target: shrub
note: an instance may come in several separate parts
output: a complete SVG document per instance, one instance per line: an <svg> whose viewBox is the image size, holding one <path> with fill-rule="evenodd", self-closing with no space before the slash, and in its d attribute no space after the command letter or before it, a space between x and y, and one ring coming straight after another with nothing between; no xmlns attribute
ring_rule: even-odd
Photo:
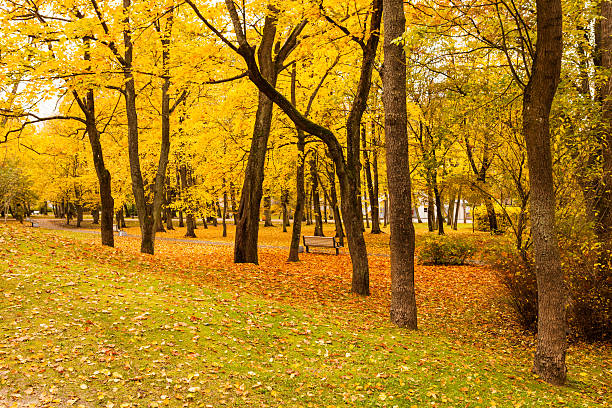
<svg viewBox="0 0 612 408"><path fill-rule="evenodd" d="M522 260L518 255L511 251L503 251L498 254L493 264L497 271L500 281L508 289L508 302L511 308L515 311L516 315L517 321L522 328L533 333L537 333L537 315L538 311L537 298L537 285L535 272L530 262Z"/></svg>
<svg viewBox="0 0 612 408"><path fill-rule="evenodd" d="M612 276L609 265L602 265L597 262L601 254L596 245L577 245L573 243L561 242L561 249L562 264L565 272L568 303L567 308L567 319L571 335L575 338L591 341L612 341ZM516 313L518 323L526 330L537 333L537 287L534 267L530 259L521 259L518 254L509 251L498 254L497 261L494 265L498 272L500 280L508 290L508 299L510 305Z"/></svg>
<svg viewBox="0 0 612 408"><path fill-rule="evenodd" d="M489 220L485 204L473 208L474 229L478 231L490 231ZM497 218L498 228L498 232L506 232L512 225L506 214L499 205L495 204L494 207ZM517 222L520 211L520 207L512 206L503 207L511 219L513 224Z"/></svg>
<svg viewBox="0 0 612 408"><path fill-rule="evenodd" d="M419 259L421 263L439 265L463 265L468 257L474 253L473 246L464 239L454 236L438 236L434 238L428 238L421 246L419 252Z"/></svg>

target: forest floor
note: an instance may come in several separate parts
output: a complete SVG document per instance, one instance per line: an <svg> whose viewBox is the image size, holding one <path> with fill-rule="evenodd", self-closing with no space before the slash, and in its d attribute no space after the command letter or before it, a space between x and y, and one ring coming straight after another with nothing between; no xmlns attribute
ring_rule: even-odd
<svg viewBox="0 0 612 408"><path fill-rule="evenodd" d="M302 254L300 263L286 263L286 249L261 248L260 265L232 264L232 246L199 245L182 242L156 241L156 256L140 255L138 238L120 238L115 249L102 247L95 236L74 231L50 231L0 223L0 407L54 406L58 407L291 406L485 407L502 406L612 406L612 347L600 344L573 344L568 352L568 385L560 388L546 385L530 372L534 338L518 330L504 300L505 292L492 269L481 266L441 267L417 265L416 276L419 332L396 329L388 321L389 295L389 258L370 257L372 297L364 298L350 294L350 260L348 255ZM205 239L201 226L196 232Z"/></svg>

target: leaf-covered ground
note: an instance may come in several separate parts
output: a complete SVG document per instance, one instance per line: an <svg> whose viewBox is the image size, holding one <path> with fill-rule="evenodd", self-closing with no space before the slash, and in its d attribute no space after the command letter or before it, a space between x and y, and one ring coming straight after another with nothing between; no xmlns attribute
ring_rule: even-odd
<svg viewBox="0 0 612 408"><path fill-rule="evenodd" d="M285 263L286 249L261 249L259 266L231 264L231 247L157 241L155 257L138 254L138 239L118 238L116 250L101 247L91 235L68 232L47 232L24 227L0 226L0 406L114 407L195 406L450 406L456 407L527 406L609 406L612 380L612 351L605 345L573 345L568 353L569 385L560 389L543 383L529 373L533 339L518 332L503 302L504 292L489 269L481 267L418 267L416 273L420 331L410 332L394 328L387 320L389 290L388 257L371 257L372 296L366 299L350 295L350 261L347 255L304 254L299 264Z"/></svg>

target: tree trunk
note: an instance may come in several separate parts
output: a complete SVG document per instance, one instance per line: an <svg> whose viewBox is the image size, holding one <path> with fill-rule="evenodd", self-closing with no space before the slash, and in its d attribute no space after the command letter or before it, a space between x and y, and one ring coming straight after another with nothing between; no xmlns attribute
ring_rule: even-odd
<svg viewBox="0 0 612 408"><path fill-rule="evenodd" d="M372 174L372 166L370 162L370 157L367 148L367 136L364 125L362 135L362 143L366 182L368 193L371 215L372 225L371 234L377 234L381 233L380 228L378 210L378 196L375 190L375 185ZM371 127L372 139L371 141L373 157L376 157L374 152L375 148L375 144L374 140L375 134L375 124L372 120ZM377 169L374 169L374 172L377 178ZM366 221L367 219L367 206L366 208Z"/></svg>
<svg viewBox="0 0 612 408"><path fill-rule="evenodd" d="M308 194L308 199L306 209L306 225L308 226L312 224L312 187Z"/></svg>
<svg viewBox="0 0 612 408"><path fill-rule="evenodd" d="M599 255L598 264L604 275L612 268L612 76L609 72L612 72L612 1L604 0L600 3L599 16L595 22L595 41L594 64L598 71L608 74L596 83L596 101L601 107L601 117L595 128L598 149L590 155L582 170L582 174L579 179L585 200L588 214L593 224L593 230L599 245Z"/></svg>
<svg viewBox="0 0 612 408"><path fill-rule="evenodd" d="M534 361L534 372L544 380L553 384L564 385L566 378L565 356L567 347L566 336L565 295L564 280L555 228L555 200L549 127L549 119L550 111L560 77L562 50L562 9L560 0L536 0L537 24L536 54L531 71L531 76L523 94L523 130L528 156L530 191L530 212L534 249L534 255L538 294L538 326L537 343Z"/></svg>
<svg viewBox="0 0 612 408"><path fill-rule="evenodd" d="M436 216L438 235L444 235L444 218L442 212L442 204L441 195L438 188L437 181L437 175L435 171L432 175L434 197L435 197Z"/></svg>
<svg viewBox="0 0 612 408"><path fill-rule="evenodd" d="M287 232L287 227L289 223L288 218L288 208L289 192L287 189L283 188L281 192L281 196L282 216L282 222L283 232Z"/></svg>
<svg viewBox="0 0 612 408"><path fill-rule="evenodd" d="M126 11L123 21L124 25L123 32L124 52L123 61L121 61L124 77L124 95L126 111L128 132L128 152L130 167L130 173L132 184L132 191L137 209L141 233L141 253L154 254L155 224L153 206L147 202L144 183L141 171L139 152L139 137L138 114L136 102L137 93L132 68L133 46L129 15ZM131 7L131 0L123 0L123 7L125 11Z"/></svg>
<svg viewBox="0 0 612 408"><path fill-rule="evenodd" d="M100 225L102 245L114 247L113 219L114 207L114 200L112 196L110 172L106 169L104 161L99 131L97 127L97 120L95 106L95 101L93 89L88 89L84 99L80 98L79 94L73 90L73 97L85 115L86 129L92 152L93 161L98 181L99 189L101 216L101 225ZM84 60L89 63L91 56L89 50L89 40L85 39L85 46Z"/></svg>
<svg viewBox="0 0 612 408"><path fill-rule="evenodd" d="M323 197L323 215L324 223L327 224L328 222L328 210L327 199L327 195L325 191L325 187L322 185L321 187L324 192Z"/></svg>
<svg viewBox="0 0 612 408"><path fill-rule="evenodd" d="M251 263L258 264L258 250L257 250L260 208L262 196L263 174L268 141L271 126L273 107L273 103L264 93L260 91L250 151L248 159L238 212L235 238L234 257L234 263ZM276 16L267 15L264 24L261 42L257 52L263 78L274 88L280 68L272 58L272 50L274 45L276 32Z"/></svg>
<svg viewBox="0 0 612 408"><path fill-rule="evenodd" d="M173 216L172 211L170 208L166 208L165 211L166 230L174 230L173 223Z"/></svg>
<svg viewBox="0 0 612 408"><path fill-rule="evenodd" d="M372 122L372 130L373 142L372 157L373 185L372 193L370 199L372 222L371 234L379 234L382 232L380 228L379 199L379 182L378 159L378 145L379 147L378 139L375 135L375 124Z"/></svg>
<svg viewBox="0 0 612 408"><path fill-rule="evenodd" d="M181 210L179 210L179 222L178 226L181 228L185 226L184 221L183 211Z"/></svg>
<svg viewBox="0 0 612 408"><path fill-rule="evenodd" d="M79 228L81 227L81 224L83 220L83 208L82 204L77 204L76 207L76 212L77 220L76 227Z"/></svg>
<svg viewBox="0 0 612 408"><path fill-rule="evenodd" d="M297 158L296 181L296 203L293 220L292 235L288 260L290 262L295 262L299 261L299 249L302 221L304 214L305 190L304 184L305 174L305 132L296 126L297 136ZM294 106L297 106L296 89L296 64L294 64L291 75L291 101Z"/></svg>
<svg viewBox="0 0 612 408"><path fill-rule="evenodd" d="M384 226L386 227L388 224L388 194L389 193L385 192L384 207Z"/></svg>
<svg viewBox="0 0 612 408"><path fill-rule="evenodd" d="M370 90L372 74L378 45L382 8L382 0L373 0L373 12L371 13L370 36L362 47L363 55L361 63L361 72L354 99L346 123L346 160L341 144L331 131L311 121L297 110L283 95L279 93L260 70L255 55L254 48L249 45L235 3L230 0L226 0L225 4L230 16L239 46L237 50L247 64L249 79L280 107L296 125L325 143L334 162L341 190L343 213L353 268L352 292L363 295L369 295L369 269L367 259L367 251L362 232L363 225L360 219L358 195L360 181L359 174L360 165L359 161L360 155L359 125L367 104L367 98ZM294 30L292 34L300 34ZM262 59L258 58L262 66Z"/></svg>
<svg viewBox="0 0 612 408"><path fill-rule="evenodd" d="M269 189L263 199L264 203L263 205L264 209L264 227L269 227L273 226L271 212L271 197L269 194Z"/></svg>
<svg viewBox="0 0 612 408"><path fill-rule="evenodd" d="M435 207L433 193L433 189L431 186L431 182L429 176L428 178L428 206L427 210L428 222L428 230L429 232L433 232L435 228Z"/></svg>
<svg viewBox="0 0 612 408"><path fill-rule="evenodd" d="M335 175L333 167L327 169L330 182L330 195L329 200L331 208L332 208L335 227L335 237L337 237L341 246L344 246L344 231L342 219L339 208L338 203L337 193L335 179Z"/></svg>
<svg viewBox="0 0 612 408"><path fill-rule="evenodd" d="M419 211L418 204L415 199L414 197L414 193L412 190L412 194L411 197L415 214L418 223L422 223L422 220Z"/></svg>
<svg viewBox="0 0 612 408"><path fill-rule="evenodd" d="M185 237L194 238L196 238L195 230L196 226L195 227L196 220L195 222L195 217L192 213L188 212L187 211L186 220L186 226L187 230L186 231Z"/></svg>
<svg viewBox="0 0 612 408"><path fill-rule="evenodd" d="M321 212L320 199L318 188L318 178L316 160L316 153L313 153L309 162L310 166L310 171L312 182L312 199L313 203L315 224L314 235L317 236L324 236L323 231L323 225Z"/></svg>
<svg viewBox="0 0 612 408"><path fill-rule="evenodd" d="M454 212L455 200L455 196L453 193L452 189L449 189L449 201L447 217L447 225L451 227L451 229L454 224Z"/></svg>
<svg viewBox="0 0 612 408"><path fill-rule="evenodd" d="M169 159L170 145L170 116L172 112L170 105L170 98L169 91L171 83L169 66L170 58L170 46L173 21L173 9L170 9L167 15L165 26L161 33L162 56L162 73L161 118L161 147L159 160L153 190L153 210L155 230L158 232L165 232L161 216L162 212L162 203L165 195L164 191L166 176L166 172Z"/></svg>
<svg viewBox="0 0 612 408"><path fill-rule="evenodd" d="M457 199L455 205L455 210L453 222L453 229L457 231L457 225L459 213L459 209L461 201L461 196L462 188L460 185L457 195Z"/></svg>
<svg viewBox="0 0 612 408"><path fill-rule="evenodd" d="M226 221L227 215L228 200L228 196L227 191L224 190L223 195L223 205L222 220L222 224L223 230L222 235L223 237L227 237L227 225Z"/></svg>
<svg viewBox="0 0 612 408"><path fill-rule="evenodd" d="M231 208L234 225L237 225L237 214L236 205L235 190L233 182L230 182L230 192Z"/></svg>
<svg viewBox="0 0 612 408"><path fill-rule="evenodd" d="M91 211L91 213L93 220L92 224L97 225L99 224L100 220L100 213L99 209L95 209Z"/></svg>
<svg viewBox="0 0 612 408"><path fill-rule="evenodd" d="M195 238L196 236L195 231L196 225L195 217L191 209L186 209L186 218L185 222L186 228L186 232L185 237ZM184 192L191 186L191 181L187 174L187 164L182 164L179 168L179 173L181 185L181 191ZM180 221L182 221L182 211L179 213L180 217Z"/></svg>
<svg viewBox="0 0 612 408"><path fill-rule="evenodd" d="M391 296L390 317L392 322L400 327L417 329L417 314L414 285L414 264L415 234L412 217L410 170L408 161L409 153L407 129L406 83L405 55L401 44L393 43L396 39L401 37L405 30L405 20L402 0L384 0L383 12L385 29L384 47L383 100L385 115L385 131L387 154L387 174L391 206L390 220L391 224L390 244L391 264Z"/></svg>

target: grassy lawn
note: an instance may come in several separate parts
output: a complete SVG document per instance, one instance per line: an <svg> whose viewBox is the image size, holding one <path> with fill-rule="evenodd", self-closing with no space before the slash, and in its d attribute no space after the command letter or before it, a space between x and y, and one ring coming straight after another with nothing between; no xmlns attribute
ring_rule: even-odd
<svg viewBox="0 0 612 408"><path fill-rule="evenodd" d="M394 328L388 322L388 259L371 260L373 297L365 299L349 295L348 256L304 255L300 264L285 264L286 251L261 250L261 266L231 264L231 248L158 242L155 257L137 254L138 240L118 239L117 249L103 248L91 236L70 232L48 232L22 227L0 225L0 406L169 407L194 406L386 406L391 407L610 406L612 351L605 345L575 345L569 350L569 385L560 389L541 382L529 372L533 339L517 331L498 296L501 289L487 269L474 267L450 268L418 267L417 280L421 331L410 332Z"/></svg>

